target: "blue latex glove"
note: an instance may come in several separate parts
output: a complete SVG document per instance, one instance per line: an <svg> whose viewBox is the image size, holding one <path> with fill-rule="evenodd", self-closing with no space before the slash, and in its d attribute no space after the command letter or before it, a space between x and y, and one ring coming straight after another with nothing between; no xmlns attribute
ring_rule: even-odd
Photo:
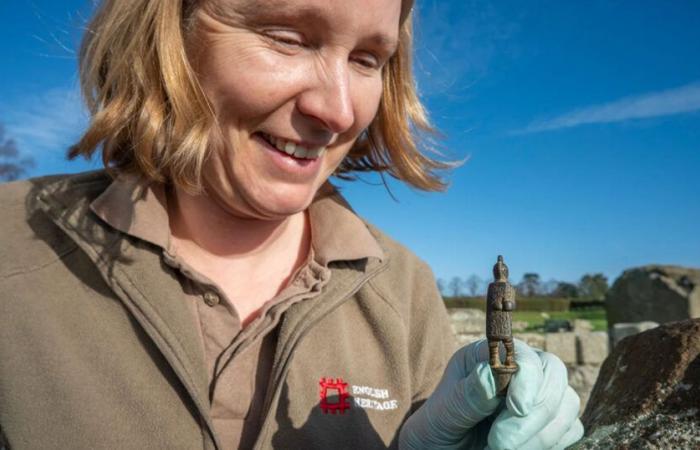
<svg viewBox="0 0 700 450"><path fill-rule="evenodd" d="M399 444L400 450L417 449L562 449L580 439L583 434L583 427L578 418L580 403L578 396L568 384L566 367L555 355L531 348L522 341L515 340L515 358L520 370L512 376L506 397L496 396L495 384L488 362L488 346L486 340L481 340L460 349L452 357L437 388L424 404L407 420L400 432Z"/></svg>

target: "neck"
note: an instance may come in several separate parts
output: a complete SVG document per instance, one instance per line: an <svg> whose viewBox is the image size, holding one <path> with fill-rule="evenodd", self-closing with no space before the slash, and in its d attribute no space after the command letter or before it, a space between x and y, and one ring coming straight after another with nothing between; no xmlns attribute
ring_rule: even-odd
<svg viewBox="0 0 700 450"><path fill-rule="evenodd" d="M282 272L293 270L306 260L310 244L310 229L305 212L300 212L280 220L262 220L237 217L226 210L210 197L205 194L195 195L189 194L178 188L173 188L168 199L168 208L174 249L187 259L198 261L202 263L225 262L228 269L232 270L243 269L246 273L256 268L267 270L276 268Z"/></svg>

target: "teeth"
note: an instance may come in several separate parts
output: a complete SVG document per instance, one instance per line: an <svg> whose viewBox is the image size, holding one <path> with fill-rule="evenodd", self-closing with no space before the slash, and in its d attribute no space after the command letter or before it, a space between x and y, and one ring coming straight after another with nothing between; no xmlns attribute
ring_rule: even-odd
<svg viewBox="0 0 700 450"><path fill-rule="evenodd" d="M307 156L307 150L304 148L300 146L296 146L296 150L294 151L293 155L298 158L306 158ZM290 145L288 144L287 144L288 146Z"/></svg>
<svg viewBox="0 0 700 450"><path fill-rule="evenodd" d="M324 146L319 147L312 149L308 149L300 145L297 145L293 142L289 141L266 134L265 135L266 139L275 146L279 150L297 158L308 159L315 159L322 155L327 147Z"/></svg>
<svg viewBox="0 0 700 450"><path fill-rule="evenodd" d="M284 151L288 154L290 155L294 155L296 147L296 145L295 144L291 142L287 142L284 147Z"/></svg>

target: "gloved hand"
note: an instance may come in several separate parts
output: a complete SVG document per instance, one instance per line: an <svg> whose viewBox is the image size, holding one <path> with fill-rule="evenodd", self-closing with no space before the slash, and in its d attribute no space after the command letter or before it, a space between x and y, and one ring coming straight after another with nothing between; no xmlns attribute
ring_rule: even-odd
<svg viewBox="0 0 700 450"><path fill-rule="evenodd" d="M580 403L578 396L568 384L566 367L556 355L531 348L522 341L515 340L515 359L520 369L512 376L506 397L496 395L495 383L488 362L488 344L484 339L459 349L451 359L437 388L422 406L407 421L400 431L399 444L400 450L427 449L482 449L488 446L491 450L514 449L562 449L580 439L583 434L583 427L578 418Z"/></svg>

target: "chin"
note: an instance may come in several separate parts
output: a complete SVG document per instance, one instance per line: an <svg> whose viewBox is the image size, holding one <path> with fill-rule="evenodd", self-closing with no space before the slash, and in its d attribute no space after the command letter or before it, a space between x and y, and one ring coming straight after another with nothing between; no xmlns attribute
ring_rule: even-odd
<svg viewBox="0 0 700 450"><path fill-rule="evenodd" d="M284 187L270 192L266 192L265 195L256 196L251 203L258 211L266 213L264 215L280 217L291 216L307 209L312 202L316 191L312 190L307 187L294 189L295 188Z"/></svg>

